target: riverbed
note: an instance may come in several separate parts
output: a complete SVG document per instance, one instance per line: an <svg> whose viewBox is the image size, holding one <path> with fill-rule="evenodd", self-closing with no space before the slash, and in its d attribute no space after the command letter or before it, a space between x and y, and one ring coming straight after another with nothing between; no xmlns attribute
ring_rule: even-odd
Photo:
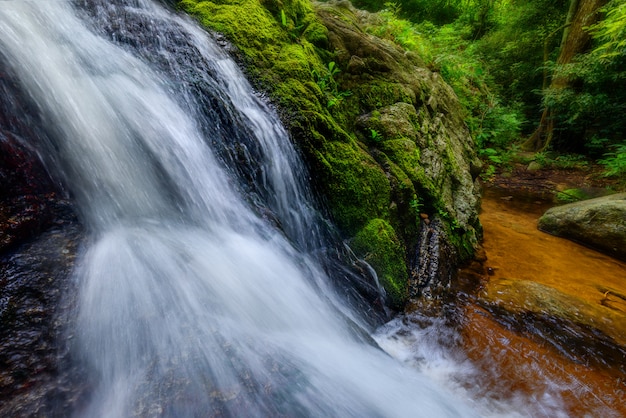
<svg viewBox="0 0 626 418"><path fill-rule="evenodd" d="M482 372L476 387L487 397L506 400L511 405L517 405L524 416L554 416L555 410L559 415L577 417L626 417L626 376L623 369L623 350L626 334L626 264L570 241L540 232L536 227L538 218L553 203L530 196L511 195L505 191L487 188L484 194L480 219L484 228L484 248L486 260L482 263L482 275L475 272L465 276L465 288L459 292L468 296L461 332L465 353ZM572 332L568 324L595 323L592 334L568 339L569 343L585 347L564 346L560 336ZM547 305L551 303L565 305L563 316L588 316L575 321L563 320L551 310L533 312L534 296ZM600 349L594 352L598 339L616 346L609 356ZM545 294L532 296L517 290L521 288L545 290ZM526 326L520 326L520 310L529 310ZM583 352L593 352L592 358L576 355ZM607 332L598 331L604 325ZM610 329L604 324L610 320Z"/></svg>

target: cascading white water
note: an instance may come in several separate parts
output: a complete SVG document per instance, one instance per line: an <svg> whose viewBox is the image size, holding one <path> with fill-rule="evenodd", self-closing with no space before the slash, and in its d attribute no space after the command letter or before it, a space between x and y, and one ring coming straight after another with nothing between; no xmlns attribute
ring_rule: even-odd
<svg viewBox="0 0 626 418"><path fill-rule="evenodd" d="M355 318L335 294L317 260L308 253L319 243L315 227L306 189L293 165L299 161L277 120L255 96L233 63L200 31L189 22L149 1L97 2L88 18L68 1L14 1L2 2L0 9L0 49L48 127L48 141L39 145L43 158L58 171L74 197L92 237L75 271L80 290L74 348L86 365L93 389L87 404L67 414L89 417L160 416L327 416L468 417L474 414L461 398L450 395L434 381L398 363L355 331ZM179 61L164 44L172 39L153 39L156 48L129 47L104 36L107 12L122 20L106 23L124 27L124 17L141 16L157 28L155 34L171 31L203 57L201 70ZM258 166L251 192L262 196L255 200L243 195L240 175L213 144L230 140L223 132L246 129L255 143L248 144ZM215 90L212 110L223 116L208 119L189 83L179 78L183 72L193 73L196 81ZM273 212L276 220L267 220L254 207L263 204Z"/></svg>

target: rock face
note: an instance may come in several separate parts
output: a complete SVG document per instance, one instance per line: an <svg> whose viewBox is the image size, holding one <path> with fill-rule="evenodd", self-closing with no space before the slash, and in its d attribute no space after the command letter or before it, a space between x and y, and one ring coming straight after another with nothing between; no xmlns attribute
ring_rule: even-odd
<svg viewBox="0 0 626 418"><path fill-rule="evenodd" d="M367 27L375 23L375 16L355 9L347 1L318 3L302 0L277 1L273 0L215 1L181 0L180 6L207 27L221 33L233 43L252 80L260 90L266 91L280 111L286 126L301 150L309 167L313 184L327 205L329 215L358 255L372 265L386 290L392 307L401 308L409 296L420 296L420 289L442 289L447 286L425 283L411 272L420 271L423 257L419 249L429 247L420 243L421 231L429 229L428 223L437 219L443 243L435 248L453 248L441 263L428 262L432 266L450 266L473 255L481 230L478 218L478 186L475 182L480 166L456 96L440 75L427 69L416 55L405 51L396 45L367 33ZM434 271L433 277L449 277Z"/></svg>
<svg viewBox="0 0 626 418"><path fill-rule="evenodd" d="M32 145L46 135L38 128L43 125L36 108L20 90L15 78L0 59L0 370L0 416L64 416L76 394L71 385L73 371L61 371L60 363L66 360L68 350L58 345L59 336L69 320L64 316L70 311L70 299L61 295L73 294L69 289L72 284L70 275L81 233L71 205L63 198L59 185L50 177L40 157Z"/></svg>
<svg viewBox="0 0 626 418"><path fill-rule="evenodd" d="M538 226L540 230L578 242L620 259L626 260L626 192L551 208L540 218Z"/></svg>
<svg viewBox="0 0 626 418"><path fill-rule="evenodd" d="M78 369L69 363L69 349L62 341L70 342L67 331L71 320L73 300L77 293L70 275L82 232L70 215L68 219L58 219L55 226L19 247L19 251L0 256L0 355L0 416L36 416L59 417L65 416L79 396Z"/></svg>
<svg viewBox="0 0 626 418"><path fill-rule="evenodd" d="M56 216L55 212L64 212L67 205L60 197L60 188L50 177L40 157L31 145L44 135L36 128L42 125L35 107L21 92L18 84L5 64L0 61L0 254L33 237L53 224Z"/></svg>

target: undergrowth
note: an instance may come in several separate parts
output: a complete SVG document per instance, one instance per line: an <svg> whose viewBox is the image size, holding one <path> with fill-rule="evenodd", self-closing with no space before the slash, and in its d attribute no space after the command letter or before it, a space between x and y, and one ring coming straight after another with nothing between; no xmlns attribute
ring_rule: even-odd
<svg viewBox="0 0 626 418"><path fill-rule="evenodd" d="M472 26L459 23L437 26L427 21L416 24L399 17L400 10L398 5L393 3L385 3L385 9L377 13L377 18L368 29L370 33L395 43L407 50L415 52L432 71L440 73L446 82L454 89L464 110L464 119L476 144L480 154L487 163L487 170L495 172L495 167L506 163L504 156L512 145L519 141L522 127L526 123L520 104L504 105L498 94L498 89L489 72L487 65L482 61L474 43L470 40L473 30Z"/></svg>

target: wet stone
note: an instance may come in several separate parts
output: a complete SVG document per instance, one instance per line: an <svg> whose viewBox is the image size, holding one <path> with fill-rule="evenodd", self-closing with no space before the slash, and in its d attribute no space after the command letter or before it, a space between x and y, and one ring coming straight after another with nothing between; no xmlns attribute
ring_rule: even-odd
<svg viewBox="0 0 626 418"><path fill-rule="evenodd" d="M69 360L63 336L67 330L70 307L73 303L70 296L72 285L70 277L81 235L80 228L74 223L68 221L67 225L55 227L43 233L36 239L19 247L14 251L0 256L0 416L40 416L43 410L46 416L63 416L63 411L68 411L67 404L75 402L80 392L77 388L76 367L65 367Z"/></svg>

